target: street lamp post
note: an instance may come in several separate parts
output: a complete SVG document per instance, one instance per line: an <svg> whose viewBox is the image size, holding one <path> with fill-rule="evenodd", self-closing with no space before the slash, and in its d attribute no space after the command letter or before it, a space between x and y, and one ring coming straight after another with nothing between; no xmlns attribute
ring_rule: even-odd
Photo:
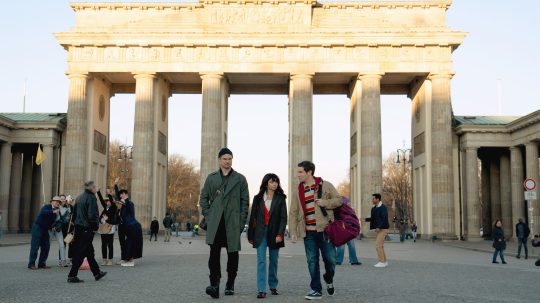
<svg viewBox="0 0 540 303"><path fill-rule="evenodd" d="M407 175L406 174L406 168L407 164L412 164L412 149L397 149L397 159L396 164L399 165L403 162L403 176ZM407 185L407 180L403 177L400 184L404 187L401 190L401 196L402 194L401 200L402 206L406 206L401 210L401 215L405 222L408 220L408 209L407 194L408 196L407 190L408 186ZM400 156L403 160L401 162Z"/></svg>
<svg viewBox="0 0 540 303"><path fill-rule="evenodd" d="M123 167L121 170L124 187L124 188L128 188L127 179L126 181L126 176L129 170L128 169L128 162L132 160L133 146L127 145L123 145L119 146L119 154L117 159L119 162L123 162Z"/></svg>

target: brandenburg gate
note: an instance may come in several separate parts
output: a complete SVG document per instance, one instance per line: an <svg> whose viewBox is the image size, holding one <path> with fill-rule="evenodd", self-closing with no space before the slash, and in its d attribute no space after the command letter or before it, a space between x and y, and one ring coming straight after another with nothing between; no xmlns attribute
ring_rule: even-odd
<svg viewBox="0 0 540 303"><path fill-rule="evenodd" d="M136 203L138 219L147 227L153 215L163 218L166 202L167 138L188 129L168 129L167 103L172 94L202 94L202 122L201 173L203 178L217 167L216 155L219 148L227 144L228 100L229 94L289 94L289 190L295 188L295 167L299 161L312 158L312 102L314 94L335 94L350 97L350 156L351 200L361 217L369 216L372 193L382 191L381 112L380 99L382 94L400 94L410 96L413 114L411 126L414 145L414 187L421 187L422 210L426 215L417 219L423 233L445 238L456 238L452 144L452 111L450 95L450 82L453 74L452 53L463 41L465 33L450 29L445 22L446 11L452 2L448 0L324 2L309 0L202 0L196 3L72 3L76 21L69 31L54 34L68 54L67 75L70 81L69 90L64 192L78 193L86 179L95 179L102 188L106 182L110 119L122 119L123 112L110 113L110 98L117 93L135 93L135 124L125 126L134 129L132 198Z"/></svg>

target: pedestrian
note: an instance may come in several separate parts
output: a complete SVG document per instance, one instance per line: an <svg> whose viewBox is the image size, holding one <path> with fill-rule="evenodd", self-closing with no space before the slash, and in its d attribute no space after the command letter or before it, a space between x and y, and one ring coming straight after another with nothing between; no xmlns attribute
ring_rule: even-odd
<svg viewBox="0 0 540 303"><path fill-rule="evenodd" d="M497 259L497 255L499 255L502 262L502 264L507 264L507 263L504 258L504 251L506 247L506 242L504 237L504 233L502 227L502 221L498 219L495 222L492 233L493 243L492 247L496 250L494 250L492 263L496 264L500 263L495 259Z"/></svg>
<svg viewBox="0 0 540 303"><path fill-rule="evenodd" d="M142 258L143 244L142 226L135 218L135 207L133 202L129 198L129 192L125 189L119 190L117 184L115 184L115 190L120 198L120 201L117 201L117 206L120 210L120 216L125 236L123 263L122 261L120 266L131 267L135 266L134 260L137 259Z"/></svg>
<svg viewBox="0 0 540 303"><path fill-rule="evenodd" d="M163 218L164 234L164 242L170 242L171 234L171 229L173 222L173 221L169 213L166 213L166 215L164 219Z"/></svg>
<svg viewBox="0 0 540 303"><path fill-rule="evenodd" d="M518 250L516 258L520 259L522 245L524 247L525 255L525 259L528 259L528 250L527 246L528 238L530 234L530 229L528 225L523 222L525 221L521 218L518 219L518 224L516 224L516 236L518 240Z"/></svg>
<svg viewBox="0 0 540 303"><path fill-rule="evenodd" d="M51 268L46 265L50 247L50 239L48 231L53 227L59 210L60 198L56 196L51 199L50 203L42 207L38 215L31 228L31 244L29 258L28 268L32 270L41 269L46 269ZM38 255L38 249L40 252L39 259L37 268L35 263Z"/></svg>
<svg viewBox="0 0 540 303"><path fill-rule="evenodd" d="M416 242L417 236L417 226L416 221L413 221L412 228L411 228L413 236L413 242Z"/></svg>
<svg viewBox="0 0 540 303"><path fill-rule="evenodd" d="M71 195L67 195L65 199L65 205L69 210L69 219L72 224L68 223L64 229L62 231L64 238L64 240L68 233L72 233L73 231L74 225L72 221L71 220L72 215L73 217L74 203L73 199ZM74 242L68 243L70 244L65 243L67 247L67 265L70 266L72 265L72 260L74 252L74 245L73 247Z"/></svg>
<svg viewBox="0 0 540 303"><path fill-rule="evenodd" d="M345 245L347 245L349 254L349 259L350 265L354 266L358 266L362 264L358 259L356 252L355 243L355 239L352 239L345 244L336 248L336 265L342 265L344 259L345 249ZM342 199L342 204L348 204L350 203L348 198L344 197Z"/></svg>
<svg viewBox="0 0 540 303"><path fill-rule="evenodd" d="M95 232L99 227L99 215L96 196L97 189L94 181L88 181L84 183L85 191L76 198L76 202L73 213L74 231L74 250L73 263L67 279L67 283L77 283L84 282L78 276L78 272L85 258L86 258L96 281L102 279L107 273L100 270L99 266L95 259L94 248L92 243Z"/></svg>
<svg viewBox="0 0 540 303"><path fill-rule="evenodd" d="M116 229L118 210L117 206L113 202L113 197L107 189L107 197L103 197L100 191L97 192L98 197L103 208L99 218L99 227L98 232L101 237L102 266L113 266L114 248L114 236Z"/></svg>
<svg viewBox="0 0 540 303"><path fill-rule="evenodd" d="M322 277L326 283L326 287L328 295L333 296L335 292L333 277L335 273L336 255L336 250L334 246L324 234L324 230L330 220L334 219L333 209L339 207L342 202L340 195L332 184L318 177L314 177L315 169L315 164L309 161L303 161L297 165L297 177L299 181L297 196L297 201L292 201L290 206L289 225L292 243L296 243L299 237L304 238L304 244L309 272L311 277L310 290L304 298L309 300L322 299L322 288L320 276L319 257L319 250L322 257L325 268L325 273Z"/></svg>
<svg viewBox="0 0 540 303"><path fill-rule="evenodd" d="M59 210L60 210L59 214L61 218L62 226L61 230L62 236L62 240L64 247L64 262L63 266L66 267L71 266L71 258L69 258L68 244L63 241L68 233L70 217L71 217L72 211L71 205L67 203L66 195L62 194L60 196L60 203Z"/></svg>
<svg viewBox="0 0 540 303"><path fill-rule="evenodd" d="M151 233L150 240L151 241L153 236L155 239L155 241L157 241L157 237L159 230L159 220L158 222L157 217L154 216L150 226Z"/></svg>
<svg viewBox="0 0 540 303"><path fill-rule="evenodd" d="M279 249L284 247L284 235L287 222L287 211L286 196L280 184L280 178L276 175L271 173L264 176L259 193L255 196L253 200L247 234L249 243L257 250L257 298L265 298L267 294L266 287L267 282L272 295L279 295L277 288L279 281L277 276L278 268ZM269 254L268 276L267 274L266 255L267 247Z"/></svg>
<svg viewBox="0 0 540 303"><path fill-rule="evenodd" d="M48 231L50 239L56 239L58 246L58 260L59 258L58 267L67 267L66 252L63 234L62 235L63 222L68 220L68 215L65 211L62 216L62 210L59 203L58 211L56 215L55 221L52 228ZM53 197L61 201L61 198L57 196Z"/></svg>
<svg viewBox="0 0 540 303"><path fill-rule="evenodd" d="M389 230L388 213L387 207L384 204L381 199L381 194L376 193L372 195L372 200L373 206L371 210L370 227L371 230L375 230L376 234L376 240L375 245L379 262L373 266L379 268L384 268L388 266L386 255L384 249L384 242Z"/></svg>
<svg viewBox="0 0 540 303"><path fill-rule="evenodd" d="M218 152L219 170L208 175L200 194L200 206L207 225L206 242L210 248L209 263L208 261L210 285L206 289L206 293L213 298L219 298L219 289L221 274L220 256L222 247L226 248L228 257L227 264L227 280L225 290L225 295L234 295L234 285L238 270L239 252L241 250L240 237L247 219L249 204L249 197L248 184L245 177L232 169L233 153L227 148L223 148Z"/></svg>
<svg viewBox="0 0 540 303"><path fill-rule="evenodd" d="M402 219L400 219L399 222L399 228L400 242L403 243L405 239L405 235L406 229L405 221Z"/></svg>
<svg viewBox="0 0 540 303"><path fill-rule="evenodd" d="M122 219L122 217L120 214L120 209L121 203L119 203L121 199L120 192L120 190L118 186L119 178L116 178L114 182L115 199L115 204L117 207L118 211L117 215L118 221L117 220L118 237L120 246L121 254L120 260L117 263L117 265L121 265L121 264L125 263L126 259L126 234L124 226Z"/></svg>

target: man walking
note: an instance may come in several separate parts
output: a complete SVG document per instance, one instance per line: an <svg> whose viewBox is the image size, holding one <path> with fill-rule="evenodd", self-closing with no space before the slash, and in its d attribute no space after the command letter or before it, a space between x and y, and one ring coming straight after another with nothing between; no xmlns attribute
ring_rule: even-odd
<svg viewBox="0 0 540 303"><path fill-rule="evenodd" d="M334 216L333 209L339 207L342 202L340 195L335 188L330 182L321 180L322 178L314 177L315 165L309 161L304 161L298 164L297 175L299 182L297 200L292 199L290 207L289 224L292 243L296 243L299 237L304 238L304 244L309 271L311 279L310 286L311 289L305 297L305 299L314 300L322 298L322 288L320 276L319 257L319 250L322 257L325 268L325 273L323 277L327 287L327 292L330 296L334 295L335 291L333 283L336 261L336 249L332 243L328 240L324 234L324 230L330 220L333 220Z"/></svg>
<svg viewBox="0 0 540 303"><path fill-rule="evenodd" d="M169 213L166 213L166 215L164 219L163 218L164 234L164 238L165 238L164 242L170 242L171 232L171 227L173 223L173 221Z"/></svg>
<svg viewBox="0 0 540 303"><path fill-rule="evenodd" d="M522 245L524 247L525 255L525 259L528 259L528 251L527 244L528 238L530 234L530 229L527 224L525 224L523 219L519 217L518 222L518 224L516 224L516 236L518 240L518 250L516 258L520 259Z"/></svg>
<svg viewBox="0 0 540 303"><path fill-rule="evenodd" d="M151 231L150 242L152 239L153 236L156 242L157 241L157 237L159 230L159 222L157 219L157 217L153 217L150 228Z"/></svg>
<svg viewBox="0 0 540 303"><path fill-rule="evenodd" d="M75 250L71 269L67 279L68 283L79 283L84 281L77 277L78 271L83 262L84 258L86 258L96 281L104 277L107 273L101 271L94 255L94 248L92 243L95 231L99 229L99 215L96 196L97 189L94 181L89 181L84 183L85 191L77 197L73 215L74 229L74 248Z"/></svg>
<svg viewBox="0 0 540 303"><path fill-rule="evenodd" d="M31 245L29 259L28 268L32 270L41 269L46 269L50 268L46 264L50 248L50 240L48 232L54 223L59 212L60 197L54 196L49 204L42 207L38 215L31 228ZM38 264L37 269L35 265L39 249L41 249Z"/></svg>
<svg viewBox="0 0 540 303"><path fill-rule="evenodd" d="M372 200L373 206L371 210L370 229L375 230L376 234L376 240L375 244L378 258L379 262L373 266L375 267L380 268L388 267L388 264L384 249L384 242L386 237L388 233L389 226L388 217L388 212L386 207L381 200L381 194L377 193L372 195Z"/></svg>
<svg viewBox="0 0 540 303"><path fill-rule="evenodd" d="M200 197L200 205L207 224L206 242L210 247L210 253L208 265L210 272L210 285L206 289L206 293L213 298L219 298L219 287L221 275L220 255L222 246L226 248L228 256L227 267L228 277L225 290L225 295L234 295L234 284L238 269L240 245L240 237L247 219L249 204L249 198L248 185L245 177L232 169L233 154L228 148L224 148L219 151L218 157L220 169L207 176Z"/></svg>

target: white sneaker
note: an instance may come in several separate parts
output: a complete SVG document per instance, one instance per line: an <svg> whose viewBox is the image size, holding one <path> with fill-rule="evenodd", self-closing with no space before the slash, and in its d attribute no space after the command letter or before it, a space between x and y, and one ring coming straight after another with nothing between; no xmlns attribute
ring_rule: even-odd
<svg viewBox="0 0 540 303"><path fill-rule="evenodd" d="M386 261L385 263L381 262L378 262L378 263L374 265L374 267L379 268L383 268L387 267Z"/></svg>
<svg viewBox="0 0 540 303"><path fill-rule="evenodd" d="M106 262L108 262L107 259L103 259L101 263L101 266L107 266L108 263Z"/></svg>
<svg viewBox="0 0 540 303"><path fill-rule="evenodd" d="M128 262L130 261L126 262L125 262L121 264L121 266L126 267L134 267L135 265L134 261Z"/></svg>
<svg viewBox="0 0 540 303"><path fill-rule="evenodd" d="M121 265L127 261L121 260L120 260L115 264L120 265Z"/></svg>
<svg viewBox="0 0 540 303"><path fill-rule="evenodd" d="M385 267L388 267L388 262L384 262Z"/></svg>

